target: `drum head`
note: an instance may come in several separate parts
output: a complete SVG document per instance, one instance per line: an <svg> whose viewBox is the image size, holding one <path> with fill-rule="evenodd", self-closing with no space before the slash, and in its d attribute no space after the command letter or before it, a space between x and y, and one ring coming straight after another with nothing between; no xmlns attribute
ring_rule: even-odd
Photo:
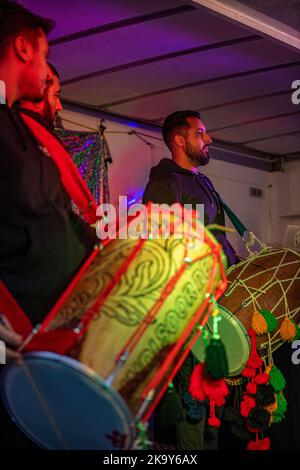
<svg viewBox="0 0 300 470"><path fill-rule="evenodd" d="M127 449L132 446L134 435L133 419L127 405L114 389L106 385L104 381L91 370L72 359L51 353L42 352L23 355L24 360L22 365L12 364L5 367L2 375L1 390L4 402L10 415L23 432L37 444L47 449L60 450L66 449L107 450Z"/></svg>
<svg viewBox="0 0 300 470"><path fill-rule="evenodd" d="M229 376L235 376L240 374L244 368L250 353L250 341L246 330L240 321L226 309L219 305L220 313L222 319L218 325L219 332L226 351L228 362L229 372ZM199 362L204 362L205 358L205 349L203 341L203 336L201 335L192 348L192 352ZM208 332L208 340L210 340L212 333L212 328L213 320L211 316L203 329Z"/></svg>

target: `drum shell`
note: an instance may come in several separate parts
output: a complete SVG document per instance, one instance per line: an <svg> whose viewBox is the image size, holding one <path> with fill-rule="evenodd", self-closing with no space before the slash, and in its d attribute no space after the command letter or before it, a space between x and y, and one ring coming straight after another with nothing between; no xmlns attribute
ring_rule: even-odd
<svg viewBox="0 0 300 470"><path fill-rule="evenodd" d="M279 347L283 342L279 334L280 325L285 317L287 311L291 312L291 316L298 324L300 319L300 254L286 249L271 249L265 252L247 259L229 268L226 273L228 281L228 289L219 302L219 303L237 317L247 331L251 326L252 318L254 310L265 309L271 311L278 320L278 327L276 331L270 334L271 347L273 351ZM265 355L269 343L267 334L257 337L257 346L262 355ZM249 293L250 291L257 303L253 302Z"/></svg>
<svg viewBox="0 0 300 470"><path fill-rule="evenodd" d="M139 409L143 392L184 330L203 303L214 264L216 269L211 287L214 292L221 283L221 274L219 262L211 253L211 247L206 243L196 250L191 249L185 254L185 241L172 238L165 240L147 240L119 280L90 324L82 340L72 352L72 357L93 370L106 380L114 370L117 356L158 299L168 281L178 272L184 261L184 256L188 255L191 261L190 265L176 282L172 290L167 296L155 320L151 323L127 360L116 375L113 385L123 398L134 415ZM113 279L136 245L139 240L113 240L100 252L76 287L76 288L49 327L55 329L82 317L83 312L87 311L97 297ZM219 247L212 235L207 233L212 246ZM222 253L221 257L225 266L226 260ZM200 255L203 259L193 262Z"/></svg>

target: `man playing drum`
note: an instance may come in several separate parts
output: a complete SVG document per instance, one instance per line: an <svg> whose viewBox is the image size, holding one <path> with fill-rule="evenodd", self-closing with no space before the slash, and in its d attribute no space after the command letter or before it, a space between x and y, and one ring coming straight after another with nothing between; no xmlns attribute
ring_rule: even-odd
<svg viewBox="0 0 300 470"><path fill-rule="evenodd" d="M62 186L60 174L55 164L25 125L20 116L17 104L19 100L24 99L36 102L43 99L47 76L49 72L47 63L48 43L46 36L53 27L53 22L36 16L18 4L0 0L0 80L4 82L6 87L6 103L0 106L1 121L0 136L1 153L0 170L0 213L2 224L0 239L0 279L29 317L33 324L41 322L54 302L82 263L90 250L90 243L85 244L78 234L70 218L69 206L65 202L66 196ZM12 424L5 411L0 409L2 429L0 448L25 448L31 446ZM16 350L23 338L14 332L5 318L1 316L0 331L0 339L7 344L6 355L7 360L18 357Z"/></svg>
<svg viewBox="0 0 300 470"><path fill-rule="evenodd" d="M199 172L199 167L206 165L209 161L209 155L208 148L212 141L198 112L188 110L174 112L166 118L163 125L163 138L172 155L172 159L163 158L158 165L150 170L150 178L144 193L143 202L166 203L170 205L174 203L191 204L195 209L197 204L204 204L204 225L212 224L225 225L225 220L223 208L216 194L212 183L208 177ZM176 444L179 449L217 449L217 432L212 429L205 431L205 418L193 422L186 414L186 410L182 409L184 418L177 423L175 435L171 436L173 429L164 430L161 422L162 436L170 435L169 443ZM190 354L187 358L176 378L176 388L181 398L188 389L190 376L194 366L194 357ZM229 265L235 264L238 260L231 245L227 239L225 233L220 231L213 231L214 235L222 246ZM156 436L159 441L161 436ZM167 401L167 396L163 399Z"/></svg>

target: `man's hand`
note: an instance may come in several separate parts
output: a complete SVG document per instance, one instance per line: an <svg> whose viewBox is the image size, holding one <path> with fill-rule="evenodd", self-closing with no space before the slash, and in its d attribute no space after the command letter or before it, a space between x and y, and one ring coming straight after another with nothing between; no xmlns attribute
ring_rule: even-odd
<svg viewBox="0 0 300 470"><path fill-rule="evenodd" d="M23 340L22 336L15 332L12 327L10 323L4 315L0 314L0 340L4 341L5 344L12 347L12 349L7 347L6 350L6 360L20 359L21 354L15 350L22 344Z"/></svg>

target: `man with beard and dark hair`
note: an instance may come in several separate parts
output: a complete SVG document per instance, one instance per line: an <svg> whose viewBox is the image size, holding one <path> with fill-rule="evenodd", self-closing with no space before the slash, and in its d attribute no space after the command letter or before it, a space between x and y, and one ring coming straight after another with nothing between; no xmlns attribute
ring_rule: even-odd
<svg viewBox="0 0 300 470"><path fill-rule="evenodd" d="M53 131L55 126L55 121L57 117L59 112L63 109L60 97L61 89L58 72L52 64L48 63L48 73L47 77L46 86L44 93L43 99L37 102L22 100L20 104L22 111L30 115L41 122L50 130Z"/></svg>
<svg viewBox="0 0 300 470"><path fill-rule="evenodd" d="M53 133L55 126L55 121L59 112L63 109L60 97L61 89L58 72L54 66L48 62L48 71L45 90L42 99L36 102L25 100L21 100L20 105L20 111L31 117L44 126L51 134L57 138ZM61 189L61 194L65 201L65 208L69 215L69 219L72 226L79 238L90 251L98 240L94 230L80 217L76 214L72 208L71 199L63 187Z"/></svg>
<svg viewBox="0 0 300 470"><path fill-rule="evenodd" d="M6 283L9 289L14 290L19 285L20 290L23 282L21 273L23 260L26 255L26 249L30 248L29 234L21 214L25 211L29 217L29 212L25 210L33 183L31 172L26 179L25 167L30 168L35 152L40 153L37 146L32 140L18 114L17 102L22 98L34 101L41 100L46 86L47 72L48 41L46 36L54 26L53 22L37 16L21 6L9 1L0 0L0 79L5 85L5 104L0 105L0 214L2 226L0 234L0 279ZM0 323L0 338L14 346L20 344L21 338L13 332L8 334ZM16 357L17 353L7 348L7 358ZM12 279L19 274L19 281Z"/></svg>
<svg viewBox="0 0 300 470"><path fill-rule="evenodd" d="M19 104L20 100L39 102L43 99L49 70L47 65L48 47L47 35L54 25L52 21L41 18L14 2L0 0L0 81L6 85L5 104L0 104L0 217L1 221L0 242L0 293L2 297L3 283L34 325L42 322L49 310L82 264L91 250L91 245L83 240L73 225L66 202L66 193L62 184L63 176L59 169L59 164L39 141L30 127L25 124L24 116L20 114ZM1 430L0 449L21 449L34 447L32 443L19 432L5 411L0 399L0 416ZM0 340L6 344L6 360L17 359L21 356L16 350L24 340L11 326L5 315L5 311L0 311Z"/></svg>
<svg viewBox="0 0 300 470"><path fill-rule="evenodd" d="M165 119L162 131L164 140L171 152L173 159L163 158L159 164L151 169L150 178L144 193L143 202L164 203L171 205L174 203L189 204L196 209L197 204L204 204L204 225L212 224L225 225L225 220L223 207L211 181L208 177L199 172L199 167L204 166L209 162L209 155L208 148L212 141L198 112L188 110L174 112ZM171 408L168 404L168 393L164 397L154 419L154 439L160 442L173 445L182 450L198 450L205 449L216 450L218 446L218 431L206 425L206 417L196 420L190 419L183 403L183 397L188 390L190 377L196 362L192 354L189 354L178 373L174 381L176 392L180 398L179 405L181 409L182 419L177 421L173 427L164 425L164 421L162 417L165 413L164 409ZM236 255L224 232L218 231L212 231L222 247L228 261L228 266L238 262Z"/></svg>
<svg viewBox="0 0 300 470"><path fill-rule="evenodd" d="M171 152L173 159L163 158L159 164L151 169L149 181L144 192L143 202L164 203L171 204L175 203L190 204L196 209L196 204L204 204L204 225L212 224L225 225L224 211L212 183L208 177L199 172L199 167L204 166L209 162L209 153L208 148L212 141L198 112L189 110L185 111L178 111L169 115L164 122L162 131L164 140ZM215 231L213 233L222 246L228 260L229 265L235 264L238 260L231 245L223 232Z"/></svg>

